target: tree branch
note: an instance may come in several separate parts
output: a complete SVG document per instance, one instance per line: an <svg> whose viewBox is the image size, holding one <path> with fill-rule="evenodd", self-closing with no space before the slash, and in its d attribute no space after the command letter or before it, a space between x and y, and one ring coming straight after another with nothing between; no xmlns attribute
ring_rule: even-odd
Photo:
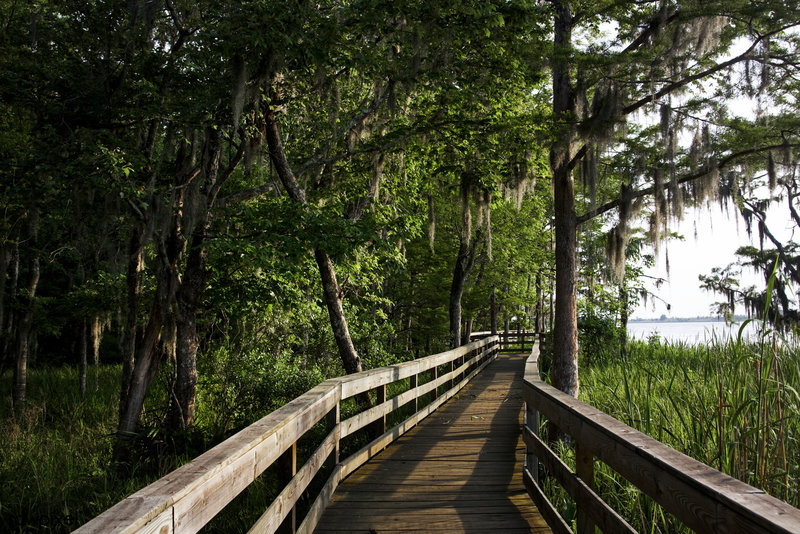
<svg viewBox="0 0 800 534"><path fill-rule="evenodd" d="M395 82L390 79L387 83L386 87L380 94L376 94L371 104L360 113L353 117L348 123L332 136L329 141L295 170L295 174L300 175L311 167L321 164L322 162L321 158L328 152L339 139L358 125L363 123L368 118L378 110L382 104L386 101L394 86Z"/></svg>
<svg viewBox="0 0 800 534"><path fill-rule="evenodd" d="M762 35L757 36L750 47L743 53L727 61L715 65L705 70L686 77L680 80L675 81L655 92L643 97L622 109L620 116L625 116L637 110L647 104L656 100L661 97L673 92L690 83L704 78L729 67L739 62L758 57L752 53L758 44L765 39L778 34L797 25L798 24L791 24Z"/></svg>
<svg viewBox="0 0 800 534"><path fill-rule="evenodd" d="M749 155L770 150L776 150L786 146L782 144L777 144L749 149L738 152L721 159L718 163L718 167L723 167L735 160ZM577 224L581 224L620 206L621 198L618 197L613 200L606 203L577 217ZM695 180L707 175L711 171L707 167L702 170L679 179L677 183L681 184ZM631 193L631 199L634 199L653 194L656 190L655 186L650 187L637 191ZM670 185L668 181L662 188L666 190ZM800 145L794 144L795 147Z"/></svg>
<svg viewBox="0 0 800 534"><path fill-rule="evenodd" d="M794 265L789 261L784 249L783 245L770 231L766 223L766 213L757 207L753 202L744 199L744 202L758 219L760 224L759 227L760 231L771 241L777 250L782 263L786 269L790 272L792 278L795 282L800 281L800 273Z"/></svg>

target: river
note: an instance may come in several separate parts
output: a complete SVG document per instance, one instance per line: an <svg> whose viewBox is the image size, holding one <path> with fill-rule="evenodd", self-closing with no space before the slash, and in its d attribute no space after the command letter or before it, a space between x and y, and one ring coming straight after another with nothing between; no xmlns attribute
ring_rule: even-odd
<svg viewBox="0 0 800 534"><path fill-rule="evenodd" d="M729 325L722 321L684 321L674 322L666 321L640 322L628 322L628 333L632 338L645 340L655 332L663 340L674 342L679 341L691 344L705 343L712 339L725 339L738 334L741 323ZM755 337L757 323L751 321L745 328L745 335L749 337Z"/></svg>

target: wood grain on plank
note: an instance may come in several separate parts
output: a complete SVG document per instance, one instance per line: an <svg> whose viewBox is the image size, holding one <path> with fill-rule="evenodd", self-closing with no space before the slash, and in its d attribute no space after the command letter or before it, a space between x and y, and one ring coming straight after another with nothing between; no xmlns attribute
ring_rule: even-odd
<svg viewBox="0 0 800 534"><path fill-rule="evenodd" d="M520 391L525 355L500 356L458 394L449 393L453 398L342 482L317 526L317 532L383 532L416 530L458 532L551 532L527 494L521 477L524 448L520 435L522 396ZM453 372L472 374L466 361Z"/></svg>
<svg viewBox="0 0 800 534"><path fill-rule="evenodd" d="M321 419L337 408L341 399L408 377L458 359L471 352L487 356L497 341L489 338L473 342L455 350L404 363L326 381L248 427L180 468L123 500L77 530L78 534L101 533L149 533L165 517L174 515L174 532L195 532L228 503ZM418 415L417 420L425 416Z"/></svg>

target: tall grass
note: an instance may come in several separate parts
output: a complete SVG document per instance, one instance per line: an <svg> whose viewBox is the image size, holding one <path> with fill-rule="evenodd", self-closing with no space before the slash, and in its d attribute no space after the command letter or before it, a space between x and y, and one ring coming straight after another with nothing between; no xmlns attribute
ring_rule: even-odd
<svg viewBox="0 0 800 534"><path fill-rule="evenodd" d="M4 380L0 389L3 401L0 407L0 414L5 431L0 439L0 532L63 532L78 526L77 522L109 506L142 483L134 478L129 481L115 481L109 466L112 438L116 425L121 366L105 366L90 369L89 388L85 399L79 394L77 370L66 367L45 370L30 369L28 376L28 400L25 412L15 418L10 412L10 381Z"/></svg>
<svg viewBox="0 0 800 534"><path fill-rule="evenodd" d="M764 333L756 342L748 342L740 337L730 340L714 340L706 345L693 346L680 343L661 343L657 338L647 342L631 341L626 360L607 360L582 368L581 398L586 402L664 443L690 456L796 506L800 503L800 353L796 336L783 336L773 331ZM639 496L604 468L598 475L598 484L612 504L645 531L661 532L682 530L656 506Z"/></svg>
<svg viewBox="0 0 800 534"><path fill-rule="evenodd" d="M33 368L28 371L28 401L24 413L16 416L10 410L11 380L0 380L0 422L5 430L0 435L0 532L69 532L124 498L325 379L332 371L326 367L283 356L245 355L236 359L219 351L207 356L202 362L204 379L198 386L197 427L180 446L158 429L166 413L165 376L160 376L154 381L142 418L142 437L129 470L122 475L113 468L111 460L117 426L121 375L121 365L90 367L85 398L80 395L77 370L73 367ZM215 532L249 528L275 494L274 477L266 476L234 507L224 512Z"/></svg>

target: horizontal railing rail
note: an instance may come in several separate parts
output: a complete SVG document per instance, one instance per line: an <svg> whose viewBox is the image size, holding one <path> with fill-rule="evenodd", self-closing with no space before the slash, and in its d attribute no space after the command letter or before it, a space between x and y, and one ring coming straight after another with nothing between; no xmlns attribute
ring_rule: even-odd
<svg viewBox="0 0 800 534"><path fill-rule="evenodd" d="M546 497L539 482L539 468L543 467L551 477L558 481L576 504L578 533L595 533L595 525L605 532L637 532L594 492L594 461L602 461L694 531L707 533L800 533L800 511L786 503L683 454L632 428L604 413L563 393L540 379L537 344L526 363L524 386L525 415L524 436L526 455L523 478L529 493L554 532L565 534L573 532ZM570 470L539 436L540 415L570 437L575 447L575 471Z"/></svg>
<svg viewBox="0 0 800 534"><path fill-rule="evenodd" d="M340 481L452 397L498 354L498 337L491 336L450 351L398 364L327 380L166 476L128 497L81 527L75 533L156 533L161 534L197 532L271 465L280 467L285 479L285 486L252 528L250 532L275 532L279 527L291 532L312 532ZM334 468L301 523L297 525L296 506L300 497L326 462ZM303 465L297 468L297 441L322 421L326 421L327 435ZM340 440L366 427L379 436L344 460L339 459ZM340 408L342 401L374 391L375 405L342 421ZM386 418L391 412L411 405L411 415L387 430ZM409 383L406 390L387 399L387 386L406 379ZM420 398L427 394L429 402L420 408ZM404 383L396 389L406 389Z"/></svg>
<svg viewBox="0 0 800 534"><path fill-rule="evenodd" d="M496 334L499 340L499 350L502 352L515 352L520 353L529 352L533 347L538 335L536 332L524 331L500 331ZM494 335L489 331L479 331L470 333L470 340L472 341L485 338Z"/></svg>

